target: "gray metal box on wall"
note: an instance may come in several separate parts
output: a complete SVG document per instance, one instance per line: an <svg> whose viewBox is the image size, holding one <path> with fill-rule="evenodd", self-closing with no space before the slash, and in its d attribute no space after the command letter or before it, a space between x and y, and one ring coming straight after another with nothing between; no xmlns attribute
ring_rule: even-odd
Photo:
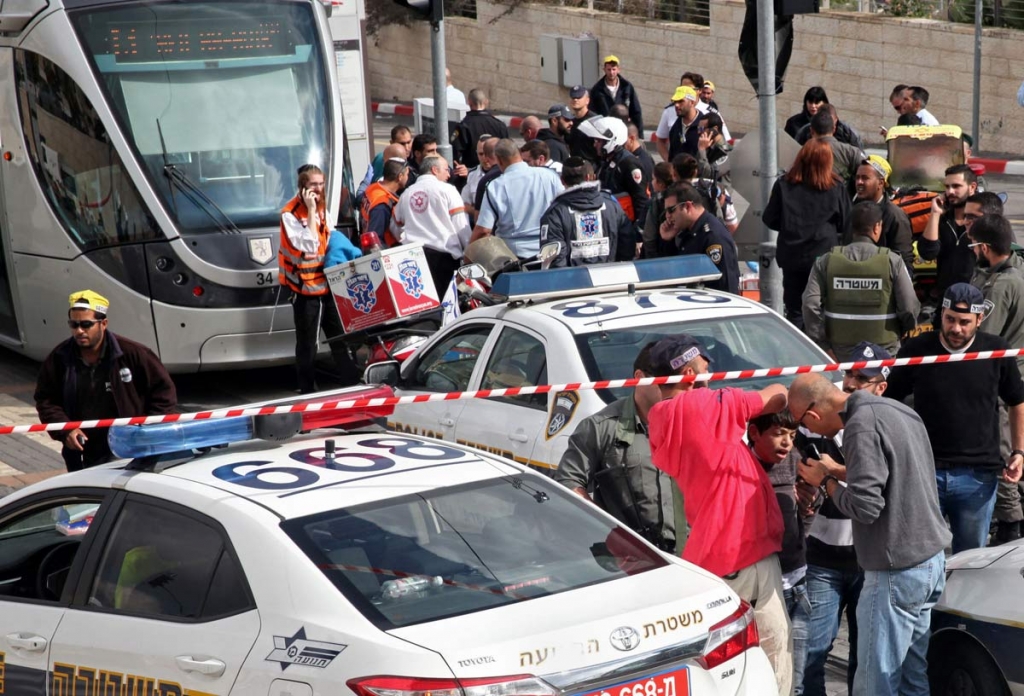
<svg viewBox="0 0 1024 696"><path fill-rule="evenodd" d="M567 87L579 84L589 89L599 78L602 73L600 62L598 39L594 38L585 38L563 37L561 41L563 66L562 84Z"/></svg>
<svg viewBox="0 0 1024 696"><path fill-rule="evenodd" d="M541 81L562 86L563 57L562 50L562 37L555 35L540 35L539 40L540 45Z"/></svg>

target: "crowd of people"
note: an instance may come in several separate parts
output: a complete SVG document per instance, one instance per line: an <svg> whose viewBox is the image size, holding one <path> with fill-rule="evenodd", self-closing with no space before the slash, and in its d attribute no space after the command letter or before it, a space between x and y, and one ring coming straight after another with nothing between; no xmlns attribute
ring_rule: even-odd
<svg viewBox="0 0 1024 696"><path fill-rule="evenodd" d="M736 293L739 288L737 251L731 235L739 225L727 178L718 171L728 158L730 134L714 102L715 86L696 73L686 72L662 113L655 137L664 162L657 164L645 146L642 107L633 85L620 72L620 58L612 55L604 57L604 75L593 87L572 86L567 104L552 104L545 116L527 115L520 121L521 146L511 139L507 125L489 111L489 99L482 89L471 89L466 97L469 113L452 131L453 163L447 172L436 166L437 139L400 125L392 129L389 145L372 162L358 191L363 228L374 232L384 245L422 242L435 284L445 287L472 243L489 235L501 238L518 258L531 259L545 243L559 241L561 250L553 265L561 267L704 252L724 274L717 287Z"/></svg>
<svg viewBox="0 0 1024 696"><path fill-rule="evenodd" d="M651 341L636 355L633 377L684 376L687 381L641 388L578 423L554 478L602 507L653 544L719 575L754 609L762 645L775 671L780 694L824 695L824 666L845 611L850 631L849 689L859 696L927 692L926 661L930 611L944 587L945 553L987 546L994 516L997 543L1021 537L1020 479L1024 460L1024 359L976 360L937 365L849 370L839 388L818 374L754 391L709 388L692 379L714 367L705 345L687 334ZM438 155L436 138L396 125L388 146L372 162L359 192L364 232L374 232L382 246L420 242L440 295L474 241L496 235L520 258L531 258L548 240L561 242L555 267L704 253L722 272L714 287L737 293L736 215L721 167L729 153L729 133L714 101L715 86L687 71L660 116L654 138L663 161L655 162L643 147L642 105L612 54L604 59L604 77L591 88L573 86L567 103L523 120L517 145L479 88L468 92L469 113L453 133L454 164ZM812 87L785 130L803 146L774 188L764 211L764 223L777 230L786 317L838 360L855 362L1024 347L1024 263L1011 250L1015 236L997 195L980 190L977 174L965 163L949 167L917 245L921 258L937 260L935 329L907 338L918 325L921 306L913 287L910 219L889 198L890 163L864 154L858 133L841 120L822 87ZM41 422L174 412L177 407L174 384L151 350L107 330L109 301L87 289L71 294L67 321L72 334L43 363L35 396ZM337 237L326 221L323 170L308 164L297 171L298 191L281 214L280 284L289 291L296 326L296 361L300 391L315 391L313 366L320 329L341 334L323 271ZM58 432L69 471L111 459L101 432ZM890 98L901 124L936 124L922 87L897 85ZM354 383L359 372L341 343L330 345L343 382Z"/></svg>

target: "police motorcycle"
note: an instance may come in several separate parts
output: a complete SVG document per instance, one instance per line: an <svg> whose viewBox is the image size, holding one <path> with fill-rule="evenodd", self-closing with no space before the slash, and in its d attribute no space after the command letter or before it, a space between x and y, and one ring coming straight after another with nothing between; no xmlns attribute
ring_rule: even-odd
<svg viewBox="0 0 1024 696"><path fill-rule="evenodd" d="M468 246L465 253L465 259L470 262L459 268L456 274L460 311L464 312L483 306L490 306L504 301L504 296L492 293L491 288L501 274L528 270L535 267L546 271L561 250L561 243L553 242L543 245L536 256L526 259L519 259L501 238L491 236L476 241Z"/></svg>
<svg viewBox="0 0 1024 696"><path fill-rule="evenodd" d="M467 246L464 256L468 263L459 268L453 276L453 290L445 294L440 310L387 326L379 330L370 332L359 340L368 339L369 353L364 366L391 360L401 363L406 359L437 330L453 321L464 312L477 308L500 303L505 297L491 293L492 284L501 274L523 271L533 268L547 269L560 252L560 242L554 242L544 245L536 256L525 259L518 258L501 238L490 235Z"/></svg>

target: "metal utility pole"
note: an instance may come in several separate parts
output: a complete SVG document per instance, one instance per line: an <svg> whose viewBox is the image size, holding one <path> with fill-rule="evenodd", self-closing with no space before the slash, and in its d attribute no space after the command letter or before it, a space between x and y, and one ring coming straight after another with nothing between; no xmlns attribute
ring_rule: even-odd
<svg viewBox="0 0 1024 696"><path fill-rule="evenodd" d="M980 150L980 110L981 88L981 60L982 40L983 0L975 0L975 26L974 49L973 84L972 113L972 127L973 149L976 152Z"/></svg>
<svg viewBox="0 0 1024 696"><path fill-rule="evenodd" d="M453 162L453 154L449 136L445 70L446 64L444 18L443 0L433 0L432 7L431 25L432 29L431 36L432 71L435 135L438 142L438 153L446 159L451 166Z"/></svg>
<svg viewBox="0 0 1024 696"><path fill-rule="evenodd" d="M776 100L775 22L773 0L757 0L758 31L757 36L758 64L758 97L760 124L760 153L759 172L762 200L762 210L767 206L778 171L777 154ZM759 248L760 270L759 285L761 302L777 312L783 312L781 273L776 260L777 232L762 224L762 236Z"/></svg>

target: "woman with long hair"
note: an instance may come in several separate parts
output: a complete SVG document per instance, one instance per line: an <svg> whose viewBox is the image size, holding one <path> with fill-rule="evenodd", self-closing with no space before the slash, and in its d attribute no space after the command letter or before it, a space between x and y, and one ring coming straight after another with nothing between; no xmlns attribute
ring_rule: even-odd
<svg viewBox="0 0 1024 696"><path fill-rule="evenodd" d="M786 318L802 329L802 295L816 258L840 243L848 223L851 205L845 185L833 172L833 154L829 144L821 140L813 139L802 147L792 166L784 176L776 181L763 215L763 222L770 228L778 231L777 260L783 274L783 298Z"/></svg>

